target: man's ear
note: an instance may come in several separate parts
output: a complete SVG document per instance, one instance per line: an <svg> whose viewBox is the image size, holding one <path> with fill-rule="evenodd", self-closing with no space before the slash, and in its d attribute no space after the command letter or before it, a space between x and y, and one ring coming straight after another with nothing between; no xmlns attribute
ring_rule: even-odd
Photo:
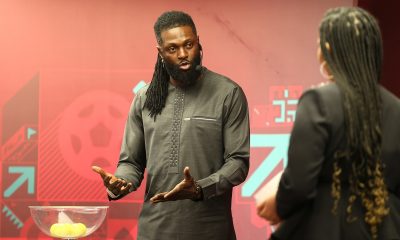
<svg viewBox="0 0 400 240"><path fill-rule="evenodd" d="M159 55L163 61L162 51L161 47L158 45L156 47Z"/></svg>
<svg viewBox="0 0 400 240"><path fill-rule="evenodd" d="M199 49L202 53L202 47L200 43L199 35L198 34L197 38Z"/></svg>

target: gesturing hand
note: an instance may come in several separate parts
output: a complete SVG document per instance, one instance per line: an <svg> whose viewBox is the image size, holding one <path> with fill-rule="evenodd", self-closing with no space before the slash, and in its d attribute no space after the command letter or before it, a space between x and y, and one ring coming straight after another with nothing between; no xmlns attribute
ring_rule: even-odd
<svg viewBox="0 0 400 240"><path fill-rule="evenodd" d="M101 167L96 166L92 166L92 170L100 175L103 181L105 187L115 195L117 196L121 195L125 195L128 194L130 189L132 185L131 183L127 183L124 179L120 179L109 173L104 171Z"/></svg>
<svg viewBox="0 0 400 240"><path fill-rule="evenodd" d="M275 196L268 198L266 198L264 202L257 206L257 212L259 216L265 219L270 222L271 225L275 225L281 222L281 220L276 211L276 203Z"/></svg>
<svg viewBox="0 0 400 240"><path fill-rule="evenodd" d="M190 174L189 167L185 167L184 172L184 179L171 190L172 191L167 192L159 193L153 196L150 200L153 203L155 203L167 201L171 201L187 199L197 200L201 198L201 192L198 190L196 190L197 186L193 178Z"/></svg>
<svg viewBox="0 0 400 240"><path fill-rule="evenodd" d="M265 219L270 222L271 225L275 225L281 222L282 221L278 215L277 210L276 199L276 195L278 190L279 184L282 175L282 171L273 177L255 196L257 205L257 212L259 216Z"/></svg>

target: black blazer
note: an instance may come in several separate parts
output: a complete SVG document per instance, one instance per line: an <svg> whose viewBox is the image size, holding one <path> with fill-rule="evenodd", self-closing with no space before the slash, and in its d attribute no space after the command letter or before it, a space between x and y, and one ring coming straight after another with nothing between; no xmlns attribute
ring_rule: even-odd
<svg viewBox="0 0 400 240"><path fill-rule="evenodd" d="M341 94L336 84L332 83L324 86L306 91L300 99L290 141L288 156L288 165L282 176L277 193L277 208L278 214L284 221L276 232L272 235L271 239L344 240L371 239L369 232L369 226L363 221L363 210L359 201L354 203L351 216L357 217L356 221L348 222L346 210L348 198L347 171L343 169L342 197L336 215L332 214L333 200L331 196L331 189L334 154L337 149L343 149L345 141L344 122ZM378 231L379 239L400 239L400 100L381 86L380 88L383 102L382 159L386 167L384 170L385 178L389 193L389 202L390 212Z"/></svg>

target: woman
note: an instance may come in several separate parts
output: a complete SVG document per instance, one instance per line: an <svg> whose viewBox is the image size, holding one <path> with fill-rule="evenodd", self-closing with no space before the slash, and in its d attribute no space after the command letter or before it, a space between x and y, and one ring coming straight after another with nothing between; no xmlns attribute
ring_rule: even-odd
<svg viewBox="0 0 400 240"><path fill-rule="evenodd" d="M378 84L382 62L382 44L380 31L376 20L367 12L359 8L342 7L329 10L321 22L318 55L323 73L332 83L305 92L300 99L290 141L288 156L288 165L282 175L276 195L276 216L271 209L271 199L267 200L258 209L261 216L274 223L281 222L279 227L270 239L330 239L334 240L345 239L400 239L400 100Z"/></svg>

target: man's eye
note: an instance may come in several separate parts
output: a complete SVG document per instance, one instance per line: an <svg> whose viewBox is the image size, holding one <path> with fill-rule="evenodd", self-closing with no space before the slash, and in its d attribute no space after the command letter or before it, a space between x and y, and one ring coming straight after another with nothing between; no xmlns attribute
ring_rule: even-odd
<svg viewBox="0 0 400 240"><path fill-rule="evenodd" d="M192 48L193 46L194 45L190 42L186 44L187 49L188 48Z"/></svg>
<svg viewBox="0 0 400 240"><path fill-rule="evenodd" d="M176 51L176 48L174 47L169 47L168 49L169 53L170 51L171 53Z"/></svg>

